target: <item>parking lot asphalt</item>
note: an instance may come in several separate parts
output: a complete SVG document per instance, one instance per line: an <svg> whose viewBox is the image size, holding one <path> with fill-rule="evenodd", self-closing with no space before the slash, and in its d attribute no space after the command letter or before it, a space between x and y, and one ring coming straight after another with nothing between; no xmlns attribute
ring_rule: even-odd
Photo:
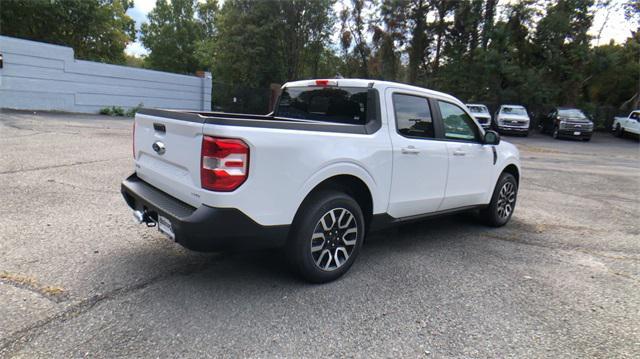
<svg viewBox="0 0 640 359"><path fill-rule="evenodd" d="M621 139L599 132L588 142L555 139L534 133L529 137L502 137L516 144L522 153L523 173L517 207L512 221L501 229L483 227L470 214L439 218L372 234L350 272L340 280L324 285L308 285L289 274L279 251L232 253L194 253L177 246L155 231L133 223L131 213L119 194L119 182L132 172L131 120L85 115L23 113L3 111L0 117L0 357L432 357L437 358L504 357L640 357L640 146L637 139Z"/></svg>

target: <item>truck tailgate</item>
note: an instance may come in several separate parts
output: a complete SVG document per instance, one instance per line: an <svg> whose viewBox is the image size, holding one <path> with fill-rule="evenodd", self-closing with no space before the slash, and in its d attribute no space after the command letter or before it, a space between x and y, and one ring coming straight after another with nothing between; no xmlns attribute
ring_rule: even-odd
<svg viewBox="0 0 640 359"><path fill-rule="evenodd" d="M134 141L134 152L136 163L136 172L139 178L176 198L195 207L199 206L201 203L199 194L201 190L200 181L200 159L203 123L173 119L145 114L137 114L135 118Z"/></svg>

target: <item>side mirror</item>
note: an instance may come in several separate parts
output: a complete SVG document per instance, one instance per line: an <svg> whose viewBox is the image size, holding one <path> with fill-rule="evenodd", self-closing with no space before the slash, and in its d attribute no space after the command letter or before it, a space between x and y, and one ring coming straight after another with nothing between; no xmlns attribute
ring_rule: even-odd
<svg viewBox="0 0 640 359"><path fill-rule="evenodd" d="M498 145L500 142L500 135L496 132L492 130L487 130L484 135L484 144L491 145Z"/></svg>

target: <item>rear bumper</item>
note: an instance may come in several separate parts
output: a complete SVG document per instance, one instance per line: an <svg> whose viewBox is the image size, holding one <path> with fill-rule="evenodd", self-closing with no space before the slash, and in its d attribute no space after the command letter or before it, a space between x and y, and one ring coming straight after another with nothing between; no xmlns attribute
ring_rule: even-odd
<svg viewBox="0 0 640 359"><path fill-rule="evenodd" d="M204 205L195 208L163 192L138 178L135 173L122 182L121 191L126 202L135 211L140 211L144 213L157 223L158 215L168 219L171 223L175 237L175 241L187 248L198 251L210 251L230 249L250 249L280 247L285 244L289 229L289 225L279 226L265 226L258 224L238 209L230 208L217 208Z"/></svg>

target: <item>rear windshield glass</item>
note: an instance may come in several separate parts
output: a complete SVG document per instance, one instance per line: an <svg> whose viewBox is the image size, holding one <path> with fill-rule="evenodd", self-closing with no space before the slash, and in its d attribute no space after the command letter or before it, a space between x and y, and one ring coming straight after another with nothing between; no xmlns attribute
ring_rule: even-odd
<svg viewBox="0 0 640 359"><path fill-rule="evenodd" d="M284 89L281 95L278 106L275 112L275 116L291 118L323 121L350 124L365 124L367 119L367 108L368 88L356 87L327 87L323 88L303 87L292 87Z"/></svg>
<svg viewBox="0 0 640 359"><path fill-rule="evenodd" d="M558 115L560 116L576 118L584 118L586 117L583 112L577 109L559 109L558 111Z"/></svg>
<svg viewBox="0 0 640 359"><path fill-rule="evenodd" d="M520 107L504 107L501 111L501 113L505 114L522 115L527 115L526 111L524 108Z"/></svg>
<svg viewBox="0 0 640 359"><path fill-rule="evenodd" d="M475 113L488 113L488 110L482 106L468 106L470 112Z"/></svg>

